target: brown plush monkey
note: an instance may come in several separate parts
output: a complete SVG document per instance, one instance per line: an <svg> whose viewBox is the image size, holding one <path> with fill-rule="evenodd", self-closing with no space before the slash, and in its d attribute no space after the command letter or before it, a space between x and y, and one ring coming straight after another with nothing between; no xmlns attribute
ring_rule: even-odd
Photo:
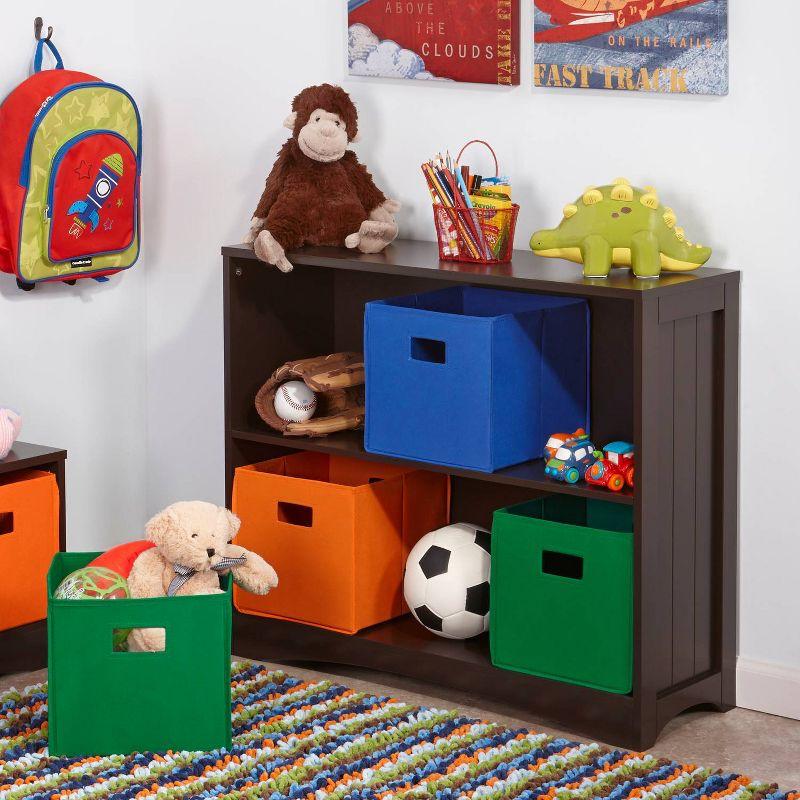
<svg viewBox="0 0 800 800"><path fill-rule="evenodd" d="M307 244L355 247L365 253L378 253L397 237L398 231L393 215L399 208L399 204L387 198L375 185L371 175L347 146L358 138L358 113L349 95L340 87L324 84L306 88L294 99L291 113L283 124L294 133L280 151L252 220L246 243L253 243L257 257L287 273L292 267L284 252Z"/></svg>

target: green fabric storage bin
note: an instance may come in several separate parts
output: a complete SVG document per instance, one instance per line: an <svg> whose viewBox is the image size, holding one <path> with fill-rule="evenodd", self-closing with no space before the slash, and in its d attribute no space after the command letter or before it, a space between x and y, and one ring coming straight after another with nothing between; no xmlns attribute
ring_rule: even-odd
<svg viewBox="0 0 800 800"><path fill-rule="evenodd" d="M49 747L50 756L102 755L187 750L211 750L231 746L230 654L231 650L231 577L223 577L224 593L198 596L143 599L89 600L58 600L52 596L63 578L93 560L100 553L59 553L54 556L47 577L48 611ZM161 653L135 653L113 651L113 629L135 627L163 627L166 631L166 649Z"/></svg>
<svg viewBox="0 0 800 800"><path fill-rule="evenodd" d="M490 634L492 663L502 668L622 694L631 692L633 660L633 515L631 506L556 495L495 511L493 519L491 581Z"/></svg>

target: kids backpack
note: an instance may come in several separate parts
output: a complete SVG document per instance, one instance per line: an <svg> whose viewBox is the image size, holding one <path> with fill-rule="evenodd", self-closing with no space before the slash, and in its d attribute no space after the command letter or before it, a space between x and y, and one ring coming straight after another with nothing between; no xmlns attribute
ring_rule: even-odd
<svg viewBox="0 0 800 800"><path fill-rule="evenodd" d="M15 274L19 288L30 290L41 281L62 281L73 284L80 278L106 280L106 276L131 267L138 258L140 243L139 183L141 164L141 121L135 102L124 89L88 74L64 69L60 55L48 37L37 41L33 74L6 97L0 108L0 271ZM41 70L44 46L51 51L56 63L54 70Z"/></svg>

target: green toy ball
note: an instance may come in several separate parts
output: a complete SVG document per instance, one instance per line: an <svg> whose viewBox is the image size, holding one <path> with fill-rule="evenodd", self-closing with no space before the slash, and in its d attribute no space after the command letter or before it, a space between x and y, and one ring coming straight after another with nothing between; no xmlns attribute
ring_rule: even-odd
<svg viewBox="0 0 800 800"><path fill-rule="evenodd" d="M54 595L55 599L114 599L129 598L129 594L127 582L123 577L108 568L89 566L74 571L64 578L55 591Z"/></svg>
<svg viewBox="0 0 800 800"><path fill-rule="evenodd" d="M61 581L54 593L54 598L61 600L78 600L91 599L108 600L130 598L127 580L112 570L104 567L86 566L73 572ZM125 650L130 629L114 629L113 642L114 650Z"/></svg>

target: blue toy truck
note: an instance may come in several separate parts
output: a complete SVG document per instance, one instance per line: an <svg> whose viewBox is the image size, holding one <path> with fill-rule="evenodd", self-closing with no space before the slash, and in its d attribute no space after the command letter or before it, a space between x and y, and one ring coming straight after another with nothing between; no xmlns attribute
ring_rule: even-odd
<svg viewBox="0 0 800 800"><path fill-rule="evenodd" d="M549 477L566 483L573 484L584 478L587 472L602 454L595 450L593 443L587 437L568 441L556 451L555 456L548 461L545 468L545 474Z"/></svg>

